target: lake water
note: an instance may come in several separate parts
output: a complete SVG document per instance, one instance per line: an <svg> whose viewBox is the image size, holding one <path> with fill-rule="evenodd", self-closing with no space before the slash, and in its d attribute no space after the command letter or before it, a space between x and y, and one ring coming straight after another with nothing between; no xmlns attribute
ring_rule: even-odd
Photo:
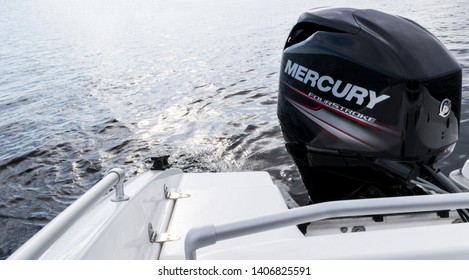
<svg viewBox="0 0 469 280"><path fill-rule="evenodd" d="M148 169L149 157L169 154L173 166L189 172L216 171L267 170L284 193L288 204L293 207L307 203L307 195L294 165L285 150L276 114L277 92L281 54L287 35L301 13L315 7L326 6L372 8L413 19L435 34L447 47L463 67L463 104L460 140L453 154L439 165L446 173L461 166L469 155L469 1L331 1L171 0L84 0L78 1L50 0L0 1L0 259L4 259L114 167L124 168L129 178Z"/></svg>

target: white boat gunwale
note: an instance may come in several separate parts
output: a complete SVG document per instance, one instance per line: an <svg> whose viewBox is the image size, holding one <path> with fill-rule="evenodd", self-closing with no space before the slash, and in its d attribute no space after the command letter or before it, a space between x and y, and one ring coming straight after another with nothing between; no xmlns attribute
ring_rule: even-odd
<svg viewBox="0 0 469 280"><path fill-rule="evenodd" d="M334 201L288 209L277 186L273 184L267 172L217 173L184 174L180 169L168 169L164 171L149 171L126 182L125 193L117 187L122 182L123 176L120 169L114 169L87 192L47 225L14 253L8 259L77 258L113 258L114 243L122 247L116 258L188 259L236 257L243 256L242 250L250 246L266 250L273 250L268 246L279 246L278 250L285 250L285 242L297 245L298 255L304 258L322 257L305 245L317 246L320 240L344 242L348 235L338 234L302 235L295 225L317 221L340 217L357 222L357 217L384 216L407 213L432 212L469 208L469 192L429 195ZM147 232L151 222L155 227L155 232L164 233L169 229L182 234L183 240L158 244L153 243ZM465 230L469 230L468 224L453 227L454 219L441 219L438 227L433 219L424 225L433 225L430 236L436 237L442 232ZM375 236L391 236L396 233L402 236L411 228L416 232L424 228L423 223L411 223L403 227L400 223L386 225L387 229L380 230ZM217 212L218 207L231 207L247 201L249 205L237 210L212 214L217 218L201 217L194 219L187 216L196 206L208 213ZM177 193L189 190L194 195L187 199L174 200L167 197L168 191ZM446 240L438 240L432 256L452 257L438 248L445 244ZM360 242L366 242L368 231L363 234L351 234L351 238ZM128 232L121 234L120 229L127 226L128 218L136 220ZM147 210L129 210L130 205L149 204ZM263 196L265 206L253 205L254 198ZM384 252L390 253L388 245L380 254L368 256L381 257L386 256ZM140 243L130 251L125 247L134 242ZM83 225L92 228L96 226L101 228L81 231ZM73 239L77 233L81 234L81 243ZM217 200L215 209L204 209ZM82 247L76 250L66 251L77 244ZM356 252L350 250L348 256L359 257ZM469 250L465 256L463 251L455 255L469 257ZM420 252L407 252L407 257ZM422 241L415 248L426 246ZM89 220L98 210L96 219ZM260 256L261 252L251 252L256 256ZM357 235L364 236L361 240L356 239ZM92 233L91 238L83 235L88 233ZM225 203L234 199L229 206ZM337 258L336 254L327 257ZM246 190L251 194L246 197ZM124 199L129 194L130 200ZM238 240L231 243L227 240Z"/></svg>
<svg viewBox="0 0 469 280"><path fill-rule="evenodd" d="M347 200L326 202L292 209L279 213L221 225L209 225L192 229L187 233L185 241L185 247L186 259L196 259L196 250L203 247L215 244L219 241L283 227L293 225L333 218L353 216L363 216L420 212L449 210L465 208L469 208L469 193L452 193L448 194L398 197L377 198L358 200Z"/></svg>

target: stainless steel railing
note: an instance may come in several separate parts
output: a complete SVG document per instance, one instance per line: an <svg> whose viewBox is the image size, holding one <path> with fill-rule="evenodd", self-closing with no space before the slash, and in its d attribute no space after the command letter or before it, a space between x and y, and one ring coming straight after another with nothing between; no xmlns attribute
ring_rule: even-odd
<svg viewBox="0 0 469 280"><path fill-rule="evenodd" d="M124 172L122 169L116 168L111 170L108 174L77 200L49 223L24 244L7 259L38 259L53 243L61 235L92 205L112 188L116 185L116 197L111 200L118 202L128 200L128 196L125 195L123 190Z"/></svg>
<svg viewBox="0 0 469 280"><path fill-rule="evenodd" d="M215 244L219 241L279 228L309 222L338 217L374 215L402 213L447 210L454 209L469 208L469 193L453 193L451 194L425 195L419 196L398 197L340 201L327 202L288 210L278 213L221 225L210 225L191 229L186 235L185 244L185 255L186 259L196 259L196 251L200 248Z"/></svg>

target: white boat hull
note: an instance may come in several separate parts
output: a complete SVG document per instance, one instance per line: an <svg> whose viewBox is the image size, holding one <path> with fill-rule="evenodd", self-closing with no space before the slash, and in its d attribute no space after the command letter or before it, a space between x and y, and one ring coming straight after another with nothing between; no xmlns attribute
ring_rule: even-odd
<svg viewBox="0 0 469 280"><path fill-rule="evenodd" d="M266 172L210 173L185 174L175 168L162 171L148 171L125 183L125 193L108 190L123 181L118 171L107 176L56 218L13 254L9 259L154 259L167 260L196 258L201 259L469 259L469 244L465 241L469 231L469 223L461 223L455 209L469 208L469 193L447 194L328 202L292 209L288 208L279 190ZM306 234L302 233L296 225L310 221Z"/></svg>

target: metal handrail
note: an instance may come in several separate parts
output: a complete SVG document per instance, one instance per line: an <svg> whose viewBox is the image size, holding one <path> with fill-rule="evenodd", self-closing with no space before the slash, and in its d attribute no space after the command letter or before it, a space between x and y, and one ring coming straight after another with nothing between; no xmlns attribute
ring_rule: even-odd
<svg viewBox="0 0 469 280"><path fill-rule="evenodd" d="M332 218L354 216L360 216L390 214L415 212L436 211L454 209L469 208L469 193L453 193L449 194L427 195L418 196L397 197L356 200L350 200L327 202L296 208L273 214L220 225L211 225L190 229L185 237L185 255L186 259L196 259L196 250L200 248L215 244L219 241L261 232L298 224Z"/></svg>
<svg viewBox="0 0 469 280"><path fill-rule="evenodd" d="M102 179L83 195L61 213L43 228L11 255L8 259L38 259L53 243L61 235L91 206L97 201L113 187L124 181L124 171L118 168L114 168ZM125 196L122 189L122 196Z"/></svg>

